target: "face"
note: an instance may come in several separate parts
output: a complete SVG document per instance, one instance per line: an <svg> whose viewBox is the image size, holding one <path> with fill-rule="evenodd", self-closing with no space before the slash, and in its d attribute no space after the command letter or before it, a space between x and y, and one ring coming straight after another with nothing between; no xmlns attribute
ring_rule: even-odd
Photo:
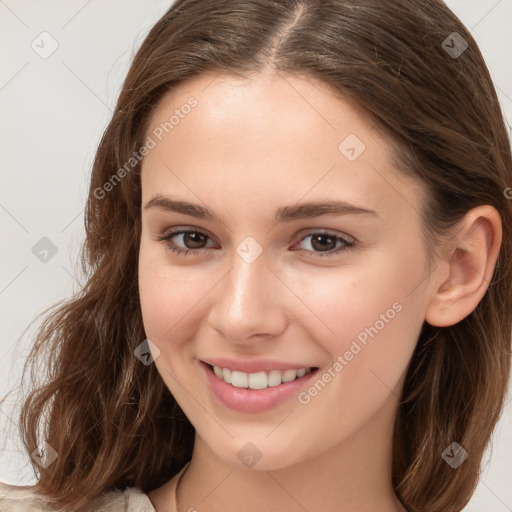
<svg viewBox="0 0 512 512"><path fill-rule="evenodd" d="M175 89L162 100L153 115L148 133L149 150L142 167L142 232L139 263L140 296L146 336L154 344L157 370L200 436L217 457L233 465L242 466L241 449L262 454L260 469L277 469L322 454L354 434L391 403L393 407L424 320L428 290L428 264L419 215L423 199L421 187L394 169L387 141L357 107L312 79L268 74L247 80L206 74ZM232 383L225 383L210 365L226 369L216 371Z"/></svg>

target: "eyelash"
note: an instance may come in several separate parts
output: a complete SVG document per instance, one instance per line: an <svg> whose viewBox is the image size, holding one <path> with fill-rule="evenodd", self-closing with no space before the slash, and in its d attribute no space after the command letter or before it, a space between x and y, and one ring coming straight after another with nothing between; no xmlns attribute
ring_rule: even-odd
<svg viewBox="0 0 512 512"><path fill-rule="evenodd" d="M194 233L203 235L209 238L207 234L196 230L177 230L163 235L157 238L157 240L164 243L167 249L177 254L184 256L190 255L195 256L199 256L204 249L188 249L179 247L170 241L175 236L188 233ZM318 252L302 249L298 250L309 255L313 253L313 257L326 257L333 256L351 249L355 246L355 242L352 242L342 237L326 232L320 232L314 231L301 238L300 243L312 235L325 235L335 239L337 243L340 240L343 244L343 248L324 252Z"/></svg>

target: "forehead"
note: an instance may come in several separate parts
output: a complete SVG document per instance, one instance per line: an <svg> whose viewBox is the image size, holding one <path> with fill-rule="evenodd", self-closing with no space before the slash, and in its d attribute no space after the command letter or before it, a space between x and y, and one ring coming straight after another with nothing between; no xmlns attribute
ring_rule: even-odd
<svg viewBox="0 0 512 512"><path fill-rule="evenodd" d="M144 197L168 190L181 190L191 199L191 192L219 199L219 204L226 199L257 193L283 204L297 201L306 194L312 200L338 191L341 199L354 199L375 209L388 207L393 194L413 194L414 182L406 178L394 168L389 142L376 128L371 118L354 103L322 82L309 78L274 73L260 75L247 79L215 74L205 74L178 86L161 99L150 120L148 134L157 140L155 133L162 138L144 160L142 177ZM406 204L418 198L402 197Z"/></svg>
<svg viewBox="0 0 512 512"><path fill-rule="evenodd" d="M309 131L309 138L316 143L326 134L335 134L338 139L341 130L349 128L362 135L374 128L374 123L367 113L353 101L335 90L327 84L311 77L284 74L276 72L268 72L246 78L242 78L221 74L206 73L183 83L173 89L162 98L154 110L150 123L151 128L167 121L172 113L186 107L187 102L193 97L199 105L193 109L193 123L205 125L212 129L219 128L224 132L229 128L239 128L247 132L251 131L255 132L271 123L276 133L299 138L305 131ZM261 141L273 134L268 132L262 132L256 141ZM179 130L175 130L173 135L179 135Z"/></svg>

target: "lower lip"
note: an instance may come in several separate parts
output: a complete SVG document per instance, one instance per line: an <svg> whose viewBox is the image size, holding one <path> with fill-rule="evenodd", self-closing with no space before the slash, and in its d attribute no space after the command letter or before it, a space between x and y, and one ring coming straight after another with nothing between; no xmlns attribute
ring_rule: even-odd
<svg viewBox="0 0 512 512"><path fill-rule="evenodd" d="M316 374L319 369L315 369L302 377L290 382L257 390L246 388L239 388L226 383L221 379L215 375L210 366L205 363L200 362L201 371L203 372L214 394L221 403L227 407L238 411L254 413L269 410L293 396L298 394L304 386L308 384Z"/></svg>

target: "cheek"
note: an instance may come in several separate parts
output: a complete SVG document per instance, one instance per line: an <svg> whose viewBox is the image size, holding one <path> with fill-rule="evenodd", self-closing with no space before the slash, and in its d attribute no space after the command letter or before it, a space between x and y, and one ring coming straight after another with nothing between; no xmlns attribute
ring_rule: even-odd
<svg viewBox="0 0 512 512"><path fill-rule="evenodd" d="M367 422L390 400L394 402L399 400L402 393L403 380L415 347L421 328L421 323L414 322L413 312L401 303L402 309L395 302L394 318L389 319L393 314L389 314L388 321L372 319L362 325L362 329L358 329L360 336L340 336L338 343L330 345L333 363L320 377L328 381L325 389L318 392L314 389L307 390L308 395L300 397L304 402L311 401L318 410L330 411L332 423L348 436Z"/></svg>
<svg viewBox="0 0 512 512"><path fill-rule="evenodd" d="M411 263L410 259L394 258L389 254L375 255L375 261L369 261L359 264L313 274L303 274L298 276L294 288L301 291L300 297L310 313L305 313L313 319L309 325L317 333L313 338L325 337L334 340L334 349L337 342L342 350L344 343L358 337L364 342L366 329L375 326L380 333L387 329L392 324L400 323L401 310L410 304L416 295L411 293L414 287L413 282L421 282L422 273L419 265ZM414 308L408 307L411 314ZM417 315L422 313L416 308Z"/></svg>
<svg viewBox="0 0 512 512"><path fill-rule="evenodd" d="M177 346L183 341L194 335L197 328L196 317L201 314L202 301L214 284L213 277L208 269L200 270L193 266L174 266L170 265L162 248L146 248L142 243L139 259L139 290L142 314L144 326L147 337L153 341L161 348L168 350L171 346L168 341L173 340L172 347Z"/></svg>
<svg viewBox="0 0 512 512"><path fill-rule="evenodd" d="M166 332L170 330L176 322L184 301L180 302L176 300L183 282L179 279L171 279L168 269L162 260L161 250L150 246L142 240L139 258L139 291L143 321L146 333L149 338L160 346Z"/></svg>
<svg viewBox="0 0 512 512"><path fill-rule="evenodd" d="M379 293L375 288L371 296L362 291L359 298L350 293L320 310L323 319L336 334L325 335L326 328L317 321L316 333L309 333L329 353L331 363L323 369L315 382L299 396L299 402L320 412L310 415L311 429L317 428L317 416L327 414L335 428L335 434L326 426L326 440L330 436L348 436L367 422L390 400L394 402L401 394L401 384L419 336L422 323L410 301L405 300L396 293Z"/></svg>
<svg viewBox="0 0 512 512"><path fill-rule="evenodd" d="M347 364L342 373L351 374L350 387L357 381L368 386L368 379L378 382L378 378L369 371L373 369L376 374L388 379L393 386L407 366L417 341L424 319L421 300L424 287L420 285L425 277L424 256L416 247L409 250L380 252L356 266L333 269L330 273L302 279L297 285L308 308L315 313L314 320L307 323L311 338L323 345L333 361L340 355Z"/></svg>

